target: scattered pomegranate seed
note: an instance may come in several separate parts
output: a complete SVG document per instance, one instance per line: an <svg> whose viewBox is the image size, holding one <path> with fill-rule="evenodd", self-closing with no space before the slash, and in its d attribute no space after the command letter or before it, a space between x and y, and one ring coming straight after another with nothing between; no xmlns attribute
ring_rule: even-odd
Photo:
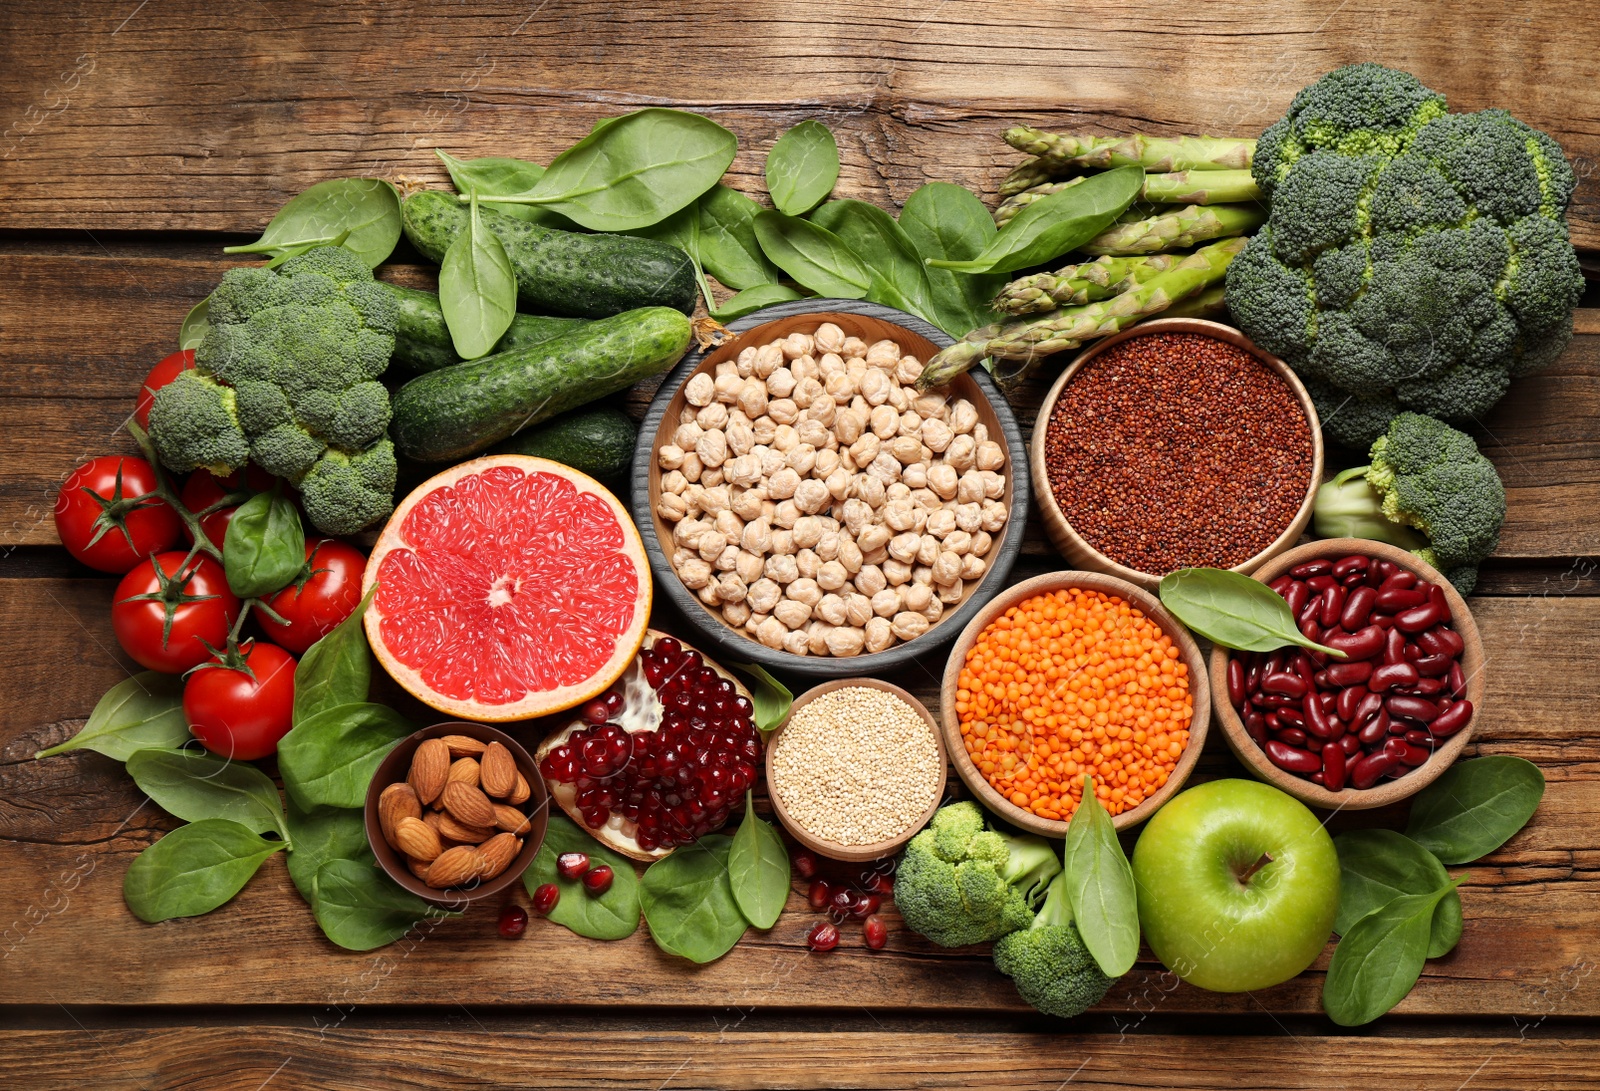
<svg viewBox="0 0 1600 1091"><path fill-rule="evenodd" d="M841 887L834 890L828 902L827 910L830 918L836 922L841 922L849 916L859 897L856 892L848 888Z"/></svg>
<svg viewBox="0 0 1600 1091"><path fill-rule="evenodd" d="M557 872L563 879L574 880L585 874L590 868L590 861L586 854L578 852L562 853L557 858Z"/></svg>
<svg viewBox="0 0 1600 1091"><path fill-rule="evenodd" d="M848 912L851 917L857 919L864 919L875 914L881 905L882 899L876 894L862 894L851 906Z"/></svg>
<svg viewBox="0 0 1600 1091"><path fill-rule="evenodd" d="M888 896L892 894L893 884L893 875L889 873L877 872L865 872L862 878L862 886L869 892L882 896Z"/></svg>
<svg viewBox="0 0 1600 1091"><path fill-rule="evenodd" d="M813 951L824 952L834 949L838 945L840 938L840 933L836 925L830 922L825 921L816 925L808 932L807 939L808 945Z"/></svg>
<svg viewBox="0 0 1600 1091"><path fill-rule="evenodd" d="M501 909L497 926L499 934L504 938L511 939L519 937L525 930L528 920L528 914L523 908L515 904L508 904Z"/></svg>
<svg viewBox="0 0 1600 1091"><path fill-rule="evenodd" d="M613 869L607 865L600 865L588 870L582 875L582 882L585 889L591 896L601 896L611 888L614 878Z"/></svg>
<svg viewBox="0 0 1600 1091"><path fill-rule="evenodd" d="M589 700L582 708L582 716L590 725L603 725L608 722L611 712L610 708L604 696Z"/></svg>
<svg viewBox="0 0 1600 1091"><path fill-rule="evenodd" d="M832 896L831 888L825 881L818 879L812 881L809 886L807 896L809 905L814 909L819 910L826 908Z"/></svg>
<svg viewBox="0 0 1600 1091"><path fill-rule="evenodd" d="M815 856L808 852L802 851L796 853L792 861L795 872L803 879L809 880L815 877L817 870L817 862Z"/></svg>
<svg viewBox="0 0 1600 1091"><path fill-rule="evenodd" d="M863 933L866 946L872 950L882 950L886 944L888 936L887 927L882 918L873 913L872 915L867 916L863 924Z"/></svg>
<svg viewBox="0 0 1600 1091"><path fill-rule="evenodd" d="M559 887L554 883L545 883L536 888L532 897L533 908L539 915L544 916L548 915L558 902L560 895Z"/></svg>

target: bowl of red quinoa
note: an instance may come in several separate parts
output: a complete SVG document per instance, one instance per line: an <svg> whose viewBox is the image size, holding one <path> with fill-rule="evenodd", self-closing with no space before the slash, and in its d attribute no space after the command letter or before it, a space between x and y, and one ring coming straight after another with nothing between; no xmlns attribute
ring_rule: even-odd
<svg viewBox="0 0 1600 1091"><path fill-rule="evenodd" d="M1157 319L1102 340L1078 356L1051 387L1038 414L1031 442L1031 475L1048 537L1057 550L1077 567L1106 573L1154 591L1163 575L1184 567L1218 567L1246 573L1295 544L1307 526L1323 468L1323 449L1316 410L1301 382L1282 361L1263 351L1233 327L1198 319Z"/></svg>

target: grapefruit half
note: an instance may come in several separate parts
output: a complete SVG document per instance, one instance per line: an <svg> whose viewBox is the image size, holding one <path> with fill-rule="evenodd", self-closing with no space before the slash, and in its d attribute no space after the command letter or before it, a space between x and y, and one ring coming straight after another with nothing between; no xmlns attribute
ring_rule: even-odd
<svg viewBox="0 0 1600 1091"><path fill-rule="evenodd" d="M646 632L653 594L649 566L638 531L618 499L592 478L557 462L509 453L468 461L434 476L407 496L389 519L367 563L363 592L376 581L380 587L363 620L376 657L399 684L429 706L462 719L495 722L522 720L568 709L607 689L634 659Z"/></svg>

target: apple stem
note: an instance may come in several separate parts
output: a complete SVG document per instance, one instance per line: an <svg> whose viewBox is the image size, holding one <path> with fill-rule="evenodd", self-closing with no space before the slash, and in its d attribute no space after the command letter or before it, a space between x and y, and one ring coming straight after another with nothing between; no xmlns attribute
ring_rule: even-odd
<svg viewBox="0 0 1600 1091"><path fill-rule="evenodd" d="M1247 882L1262 868L1273 861L1273 857L1268 853L1264 853L1237 877L1242 884Z"/></svg>

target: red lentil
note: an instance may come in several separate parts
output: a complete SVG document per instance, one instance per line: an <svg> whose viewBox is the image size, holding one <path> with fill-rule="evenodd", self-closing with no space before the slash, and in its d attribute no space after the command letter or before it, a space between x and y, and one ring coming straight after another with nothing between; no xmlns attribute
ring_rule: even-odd
<svg viewBox="0 0 1600 1091"><path fill-rule="evenodd" d="M1161 574L1187 566L1236 567L1268 546L1292 523L1309 487L1313 455L1311 428L1292 390L1277 374L1245 350L1203 334L1173 333L1131 338L1095 357L1064 387L1048 422L1045 445L1046 467L1056 501L1070 525L1086 542L1115 561L1140 571Z"/></svg>

